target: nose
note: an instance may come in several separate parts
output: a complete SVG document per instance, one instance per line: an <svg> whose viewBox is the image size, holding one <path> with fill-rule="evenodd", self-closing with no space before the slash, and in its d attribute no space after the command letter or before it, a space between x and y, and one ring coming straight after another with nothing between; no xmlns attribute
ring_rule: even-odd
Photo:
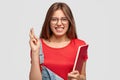
<svg viewBox="0 0 120 80"><path fill-rule="evenodd" d="M62 25L62 23L61 19L58 19L57 25Z"/></svg>

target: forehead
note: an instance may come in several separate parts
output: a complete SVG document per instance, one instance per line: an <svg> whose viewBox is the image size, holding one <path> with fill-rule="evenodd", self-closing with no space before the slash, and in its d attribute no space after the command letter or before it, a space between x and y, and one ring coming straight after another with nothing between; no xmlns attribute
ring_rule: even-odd
<svg viewBox="0 0 120 80"><path fill-rule="evenodd" d="M65 17L65 16L64 12L60 9L59 9L55 11L54 10L52 17Z"/></svg>

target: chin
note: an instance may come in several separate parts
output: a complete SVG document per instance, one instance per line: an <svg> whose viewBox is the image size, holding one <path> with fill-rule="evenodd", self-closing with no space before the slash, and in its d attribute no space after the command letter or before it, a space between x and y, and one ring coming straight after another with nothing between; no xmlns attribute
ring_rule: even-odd
<svg viewBox="0 0 120 80"><path fill-rule="evenodd" d="M62 36L65 36L65 34L61 33L57 34L54 35L60 37Z"/></svg>

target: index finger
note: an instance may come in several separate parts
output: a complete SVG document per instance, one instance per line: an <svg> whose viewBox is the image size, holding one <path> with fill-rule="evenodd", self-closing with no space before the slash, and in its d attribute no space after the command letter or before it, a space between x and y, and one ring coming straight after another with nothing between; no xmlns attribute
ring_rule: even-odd
<svg viewBox="0 0 120 80"><path fill-rule="evenodd" d="M29 38L34 38L34 31L32 27L30 30L29 36L31 37Z"/></svg>
<svg viewBox="0 0 120 80"><path fill-rule="evenodd" d="M37 42L37 38L34 33L34 29L32 27L30 30L30 37L31 39L35 39Z"/></svg>
<svg viewBox="0 0 120 80"><path fill-rule="evenodd" d="M33 36L34 34L34 29L32 28L31 27L30 32Z"/></svg>

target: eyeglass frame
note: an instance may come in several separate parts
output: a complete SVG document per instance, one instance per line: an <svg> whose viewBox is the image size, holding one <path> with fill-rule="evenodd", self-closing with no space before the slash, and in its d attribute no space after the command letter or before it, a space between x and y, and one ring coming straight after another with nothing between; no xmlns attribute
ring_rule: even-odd
<svg viewBox="0 0 120 80"><path fill-rule="evenodd" d="M68 23L70 21L66 18L68 17L63 17L59 18L55 17L51 17L50 22L52 23L50 24L57 25L59 20L60 20L62 24L65 24L64 25ZM53 20L54 22L52 22ZM57 21L55 21L55 20L56 20ZM65 21L66 22L64 22L64 21Z"/></svg>

